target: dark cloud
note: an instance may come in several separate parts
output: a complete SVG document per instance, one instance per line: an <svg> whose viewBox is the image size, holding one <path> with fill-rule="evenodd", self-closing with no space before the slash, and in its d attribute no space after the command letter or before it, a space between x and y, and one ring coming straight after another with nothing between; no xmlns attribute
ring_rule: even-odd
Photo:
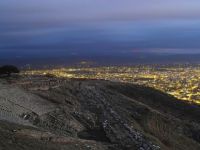
<svg viewBox="0 0 200 150"><path fill-rule="evenodd" d="M152 0L145 1L137 0L82 0L27 0L8 0L0 2L0 52L4 57L6 51L17 51L19 55L25 54L36 55L42 51L44 56L47 51L53 55L59 50L70 54L84 54L123 53L131 52L135 49L150 51L155 48L157 52L167 50L173 52L186 52L186 49L194 49L196 53L200 47L200 8L199 10L200 1L194 0L170 0L166 1Z"/></svg>

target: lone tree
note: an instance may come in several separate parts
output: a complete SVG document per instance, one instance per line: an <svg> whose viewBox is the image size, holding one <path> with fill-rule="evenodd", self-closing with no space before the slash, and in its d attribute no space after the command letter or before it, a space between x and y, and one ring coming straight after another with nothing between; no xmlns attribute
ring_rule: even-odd
<svg viewBox="0 0 200 150"><path fill-rule="evenodd" d="M20 72L18 68L14 66L10 65L6 65L1 67L0 68L0 75L5 75L9 76L13 73L19 73Z"/></svg>

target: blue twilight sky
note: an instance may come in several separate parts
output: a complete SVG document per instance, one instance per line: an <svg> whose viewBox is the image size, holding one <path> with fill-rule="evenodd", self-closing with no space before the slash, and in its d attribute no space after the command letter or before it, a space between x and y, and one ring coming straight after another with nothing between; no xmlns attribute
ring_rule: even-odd
<svg viewBox="0 0 200 150"><path fill-rule="evenodd" d="M129 54L133 52L146 52L169 53L200 53L200 0L111 0L0 0L0 59L10 56L17 57L23 57L34 56L60 55L57 53L62 53L73 56L80 55L99 55L106 54L110 55L121 54Z"/></svg>

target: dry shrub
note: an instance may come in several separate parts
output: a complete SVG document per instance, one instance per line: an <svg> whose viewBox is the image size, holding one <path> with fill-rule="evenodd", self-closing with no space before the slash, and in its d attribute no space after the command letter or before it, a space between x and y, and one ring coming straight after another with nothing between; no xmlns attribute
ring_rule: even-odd
<svg viewBox="0 0 200 150"><path fill-rule="evenodd" d="M164 120L158 115L157 114L153 114L148 120L147 125L149 132L155 136L162 142L166 145L168 145L169 146L171 142L169 141L172 139L173 133L172 127L171 127L169 123L168 123Z"/></svg>

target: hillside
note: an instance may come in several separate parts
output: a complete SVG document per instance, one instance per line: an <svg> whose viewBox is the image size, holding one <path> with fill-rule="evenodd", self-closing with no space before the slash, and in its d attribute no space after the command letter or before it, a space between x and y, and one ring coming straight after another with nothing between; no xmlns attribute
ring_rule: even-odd
<svg viewBox="0 0 200 150"><path fill-rule="evenodd" d="M155 150L161 149L166 150L200 150L200 107L189 104L178 100L173 97L153 89L136 85L99 80L64 79L60 79L52 77L34 76L24 76L24 77L8 79L0 79L0 149L17 149L21 150L32 149L48 149L55 150L66 149L75 150L79 149L84 150Z"/></svg>

